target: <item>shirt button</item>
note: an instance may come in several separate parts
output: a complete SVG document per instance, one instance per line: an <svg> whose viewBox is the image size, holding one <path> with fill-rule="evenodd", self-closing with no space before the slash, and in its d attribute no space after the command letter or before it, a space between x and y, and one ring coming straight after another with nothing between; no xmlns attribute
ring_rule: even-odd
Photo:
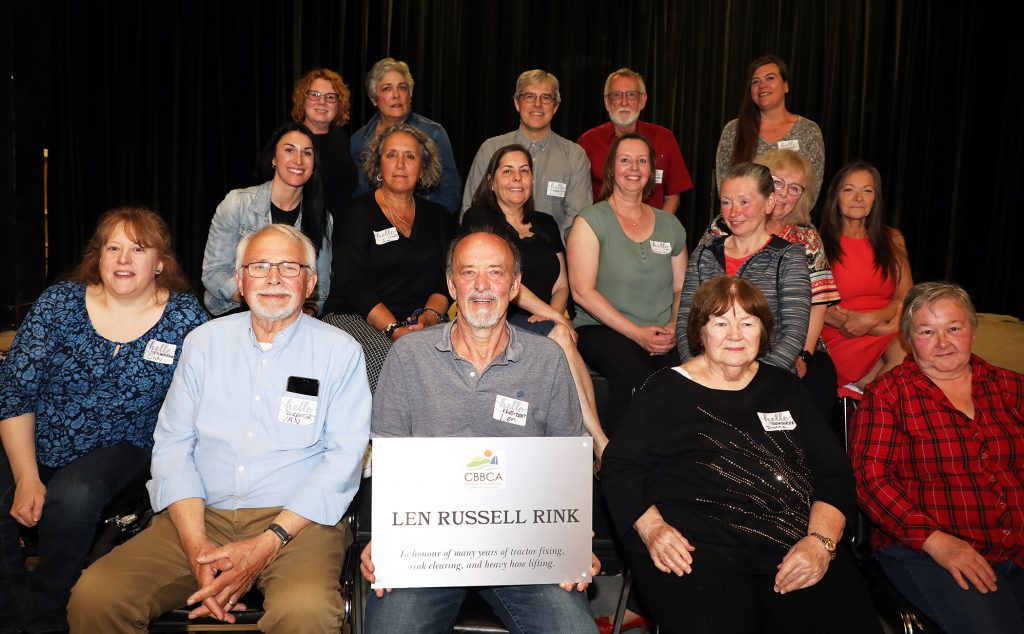
<svg viewBox="0 0 1024 634"><path fill-rule="evenodd" d="M988 454L987 452L983 452L981 453L981 457L983 460L987 460L988 456Z"/></svg>
<svg viewBox="0 0 1024 634"><path fill-rule="evenodd" d="M474 377L476 376L476 372L474 371L470 371L469 374L470 377Z"/></svg>
<svg viewBox="0 0 1024 634"><path fill-rule="evenodd" d="M268 362L268 360L264 359L260 361L262 365L266 365Z"/></svg>
<svg viewBox="0 0 1024 634"><path fill-rule="evenodd" d="M247 433L247 437L251 438L254 436L254 432L250 431L248 432Z"/></svg>
<svg viewBox="0 0 1024 634"><path fill-rule="evenodd" d="M256 401L260 401L261 400L261 396L259 395L255 395L255 397L254 397Z"/></svg>
<svg viewBox="0 0 1024 634"><path fill-rule="evenodd" d="M993 475L990 475L989 481L993 483L996 482L997 478Z"/></svg>
<svg viewBox="0 0 1024 634"><path fill-rule="evenodd" d="M238 469L239 472L244 472L245 468L244 466L239 466Z"/></svg>
<svg viewBox="0 0 1024 634"><path fill-rule="evenodd" d="M1009 535L1011 534L1011 530L1009 529L1003 529L1003 531L1002 531L1004 535Z"/></svg>
<svg viewBox="0 0 1024 634"><path fill-rule="evenodd" d="M1006 508L1007 506L1008 505L1004 502L1001 502L997 505L1001 508Z"/></svg>

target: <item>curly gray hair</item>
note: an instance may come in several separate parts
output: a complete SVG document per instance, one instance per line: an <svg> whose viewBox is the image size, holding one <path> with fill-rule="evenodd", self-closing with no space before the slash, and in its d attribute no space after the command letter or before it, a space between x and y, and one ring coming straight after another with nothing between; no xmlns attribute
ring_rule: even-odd
<svg viewBox="0 0 1024 634"><path fill-rule="evenodd" d="M407 63L387 57L376 62L371 68L366 77L366 81L367 95L375 107L377 104L377 94L376 87L386 73L390 71L395 71L402 75L408 87L410 100L413 95L415 83Z"/></svg>
<svg viewBox="0 0 1024 634"><path fill-rule="evenodd" d="M378 188L381 184L379 178L381 174L380 166L382 153L385 140L393 134L402 132L413 136L420 146L421 168L417 183L421 187L427 189L434 187L439 183L442 169L437 148L433 140L420 130L406 123L398 123L388 127L379 135L368 143L362 155L362 166L368 181L373 186Z"/></svg>

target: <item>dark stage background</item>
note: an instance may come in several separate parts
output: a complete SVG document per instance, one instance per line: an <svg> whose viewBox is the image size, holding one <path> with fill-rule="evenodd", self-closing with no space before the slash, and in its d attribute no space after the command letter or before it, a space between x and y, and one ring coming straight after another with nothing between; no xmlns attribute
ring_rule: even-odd
<svg viewBox="0 0 1024 634"><path fill-rule="evenodd" d="M683 195L680 216L693 244L714 211L712 169L721 126L735 115L750 59L768 51L781 55L790 64L790 110L820 123L827 146L826 183L843 162L857 157L873 161L882 172L888 220L906 234L915 281L948 278L967 286L981 311L1023 315L1024 306L1014 253L1023 226L1013 198L1022 180L1024 130L1018 110L1024 45L1015 27L1024 12L1007 4L879 0L648 1L611 3L575 0L527 3L469 0L278 2L20 2L0 0L4 36L3 79L12 89L4 99L2 189L11 284L0 285L0 327L16 322L46 283L75 263L98 214L116 205L151 205L169 220L185 268L197 284L208 225L216 205L229 189L256 184L252 169L263 140L288 117L292 84L306 70L323 65L340 70L353 90L352 132L372 115L362 82L369 65L387 54L409 62L416 80L413 109L445 125L463 175L481 141L518 125L510 98L519 71L540 66L560 77L563 103L554 121L555 131L571 139L607 118L600 97L607 72L627 64L647 78L649 102L642 118L668 126L676 134L697 188ZM49 148L50 274L43 279L42 150Z"/></svg>

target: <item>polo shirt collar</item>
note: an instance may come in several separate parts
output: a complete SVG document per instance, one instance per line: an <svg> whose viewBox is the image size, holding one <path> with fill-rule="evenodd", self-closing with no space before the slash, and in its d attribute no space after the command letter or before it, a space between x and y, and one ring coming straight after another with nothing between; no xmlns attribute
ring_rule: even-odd
<svg viewBox="0 0 1024 634"><path fill-rule="evenodd" d="M515 328L511 327L507 322L504 325L509 334L509 339L504 351L499 354L489 365L505 365L511 362L517 362L523 358L524 349ZM452 330L458 318L446 324L441 330L440 337L435 346L438 351L449 352L454 357L459 358L453 347L451 336Z"/></svg>

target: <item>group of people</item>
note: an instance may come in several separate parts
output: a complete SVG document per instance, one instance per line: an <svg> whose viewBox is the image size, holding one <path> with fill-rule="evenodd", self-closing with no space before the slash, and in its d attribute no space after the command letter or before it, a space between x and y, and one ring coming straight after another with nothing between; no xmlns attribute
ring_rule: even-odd
<svg viewBox="0 0 1024 634"><path fill-rule="evenodd" d="M862 160L844 165L830 182L817 230L809 217L824 181L824 146L819 126L787 111L788 68L768 55L752 62L738 117L724 127L717 158L720 210L691 254L677 212L680 193L693 186L672 132L638 119L648 100L643 77L627 68L609 74L603 94L610 121L570 142L550 129L561 100L557 78L541 69L521 73L512 96L521 126L481 144L463 188L445 128L411 110L414 81L406 63L386 57L368 71L365 90L378 112L349 138L350 91L340 75L325 68L309 72L294 86L292 120L273 134L261 156L259 186L230 191L213 216L202 268L206 313L190 293L160 216L143 209L116 209L104 215L75 274L44 292L21 327L0 373L0 631L137 632L166 610L188 603L196 615L232 622L249 587L266 595L263 631L326 632L341 628L340 567L350 536L342 515L356 492L369 436L592 436L602 487L645 609L666 631L878 631L878 619L842 538L859 504L878 525L875 541L882 566L909 598L950 632L1024 627L1024 393L1021 375L990 366L969 352L978 321L966 292L948 283L913 284L903 236L884 224L880 173ZM582 584L480 588L510 631L595 632ZM466 589L379 589L367 602L368 631L446 631ZM151 526L79 575L103 508L127 486L146 480L155 517ZM851 428L851 462L827 424L838 386L864 398ZM20 560L19 527L39 526L39 563L30 575ZM494 400L513 396L530 404L522 425L491 419ZM610 406L599 414L590 370L607 378ZM374 581L371 548L362 553L363 575Z"/></svg>

